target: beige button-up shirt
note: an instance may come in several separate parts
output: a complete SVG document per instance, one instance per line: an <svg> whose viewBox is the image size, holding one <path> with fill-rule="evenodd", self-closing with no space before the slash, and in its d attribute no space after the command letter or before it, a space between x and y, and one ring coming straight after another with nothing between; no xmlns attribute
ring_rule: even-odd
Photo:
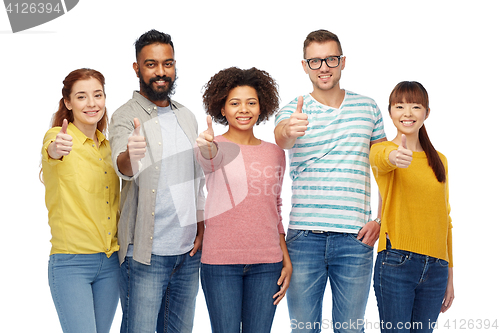
<svg viewBox="0 0 500 333"><path fill-rule="evenodd" d="M134 244L133 259L144 264L150 264L153 241L157 185L159 181L163 148L161 144L168 144L168 138L163 139L156 105L135 90L132 99L115 111L111 119L109 131L113 165L117 173L122 179L122 187L120 208L121 212L118 228L118 240L120 247L119 254L120 264L124 261L129 244ZM134 129L133 118L138 118L141 124L141 135L145 136L147 144L146 157L141 160L141 168L132 178L120 173L117 164L118 155L127 150L128 139ZM197 136L197 122L193 113L178 102L171 101L172 108L177 118L178 123L194 146ZM193 176L196 196L196 208L198 212L204 211L205 199L203 189L205 183L203 171L193 158L195 164ZM202 214L198 214L198 220L186 227L191 228L193 243L196 236L197 227L196 222L203 220Z"/></svg>

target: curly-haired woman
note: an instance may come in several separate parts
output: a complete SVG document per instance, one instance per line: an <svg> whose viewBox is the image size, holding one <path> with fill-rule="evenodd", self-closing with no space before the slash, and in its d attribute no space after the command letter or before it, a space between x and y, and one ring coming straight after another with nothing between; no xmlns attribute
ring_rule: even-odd
<svg viewBox="0 0 500 333"><path fill-rule="evenodd" d="M285 234L281 220L281 188L286 165L284 151L274 144L256 138L253 131L254 126L266 120L278 110L279 100L276 82L266 72L253 68L247 70L231 67L219 72L206 84L203 99L207 115L207 130L201 133L197 140L199 149L197 157L206 174L208 195L205 210L205 230L202 256L201 279L209 313L213 332L248 332L270 332L277 304L282 300L288 287L292 272L292 268L285 241ZM211 120L229 127L227 132L215 138Z"/></svg>

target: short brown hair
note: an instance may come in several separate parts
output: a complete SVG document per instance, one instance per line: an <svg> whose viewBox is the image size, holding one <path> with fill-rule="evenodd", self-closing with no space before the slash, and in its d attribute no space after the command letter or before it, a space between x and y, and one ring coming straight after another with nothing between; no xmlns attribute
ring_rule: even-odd
<svg viewBox="0 0 500 333"><path fill-rule="evenodd" d="M228 124L227 120L222 114L222 109L225 104L230 91L234 88L242 86L248 86L255 89L259 100L260 110L260 114L256 124L269 119L279 108L279 101L278 86L275 80L266 72L253 67L245 70L235 67L232 67L222 70L215 74L204 87L203 102L206 112L217 123L224 125Z"/></svg>
<svg viewBox="0 0 500 333"><path fill-rule="evenodd" d="M329 31L322 29L309 33L304 42L303 50L303 54L304 60L306 57L306 50L309 45L314 42L321 43L323 43L331 41L335 41L338 45L339 50L341 55L343 54L341 44L337 35Z"/></svg>

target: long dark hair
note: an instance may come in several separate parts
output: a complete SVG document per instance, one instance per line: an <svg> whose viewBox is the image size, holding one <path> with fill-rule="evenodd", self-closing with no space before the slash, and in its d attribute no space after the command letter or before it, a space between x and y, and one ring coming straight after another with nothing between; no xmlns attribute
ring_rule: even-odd
<svg viewBox="0 0 500 333"><path fill-rule="evenodd" d="M389 114L392 105L399 103L414 103L421 104L429 113L429 99L427 91L420 82L412 81L405 81L398 83L391 93L389 99ZM427 157L429 166L433 169L435 175L438 181L444 183L446 180L446 172L442 161L438 153L432 144L430 140L424 125L423 124L419 131L419 141Z"/></svg>
<svg viewBox="0 0 500 333"><path fill-rule="evenodd" d="M51 127L62 126L63 121L65 118L69 122L74 122L74 117L73 112L66 107L64 100L69 101L71 92L74 84L78 81L93 78L100 82L104 90L105 80L103 75L98 71L86 68L82 68L73 71L67 75L63 82L62 97L59 102L58 110L53 115ZM106 108L103 115L97 125L97 129L104 134L107 128L108 120Z"/></svg>

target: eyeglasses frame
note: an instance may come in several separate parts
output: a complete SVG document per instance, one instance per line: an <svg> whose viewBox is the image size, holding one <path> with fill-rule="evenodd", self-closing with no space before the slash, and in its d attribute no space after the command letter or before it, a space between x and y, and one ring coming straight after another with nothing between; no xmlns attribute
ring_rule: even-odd
<svg viewBox="0 0 500 333"><path fill-rule="evenodd" d="M316 58L304 59L304 61L306 61L308 65L311 70L317 70L321 68L324 61L328 68L335 68L339 66L343 57L343 55L339 55L341 56L330 56L326 58L320 59L322 58ZM320 66L317 68L313 69L310 64L310 61L314 59L317 59L321 61ZM332 67L333 66L328 65L327 60L328 58L332 58L333 57L338 59L338 63L337 65Z"/></svg>

